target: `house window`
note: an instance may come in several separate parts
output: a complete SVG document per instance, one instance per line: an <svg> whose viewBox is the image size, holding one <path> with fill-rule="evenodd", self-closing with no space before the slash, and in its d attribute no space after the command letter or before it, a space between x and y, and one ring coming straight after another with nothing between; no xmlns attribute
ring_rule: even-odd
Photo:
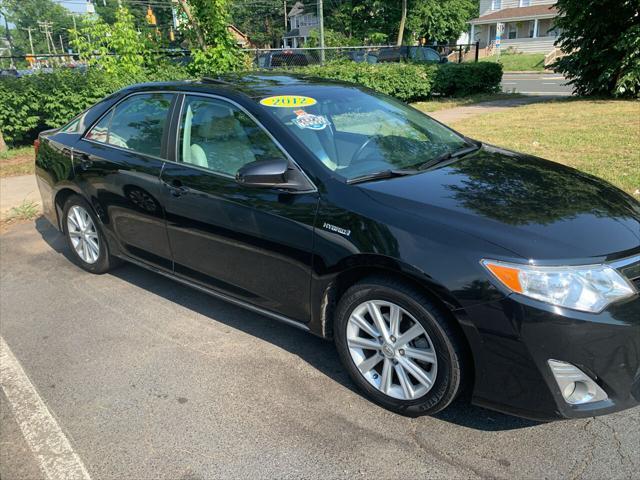
<svg viewBox="0 0 640 480"><path fill-rule="evenodd" d="M520 7L527 7L531 5L531 0L520 0Z"/></svg>
<svg viewBox="0 0 640 480"><path fill-rule="evenodd" d="M491 6L492 10L497 10L501 9L501 0L492 0L492 2Z"/></svg>

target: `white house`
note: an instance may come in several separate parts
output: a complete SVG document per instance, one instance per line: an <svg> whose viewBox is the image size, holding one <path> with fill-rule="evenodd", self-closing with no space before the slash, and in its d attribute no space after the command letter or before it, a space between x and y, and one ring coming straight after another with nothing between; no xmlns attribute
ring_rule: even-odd
<svg viewBox="0 0 640 480"><path fill-rule="evenodd" d="M283 45L285 48L289 47L296 48L302 45L307 39L310 36L311 30L319 28L319 20L315 13L316 12L305 12L303 2L297 1L288 13L288 19L290 26L290 30L283 36Z"/></svg>
<svg viewBox="0 0 640 480"><path fill-rule="evenodd" d="M502 30L501 39L501 50L511 48L520 52L543 53L548 53L554 49L554 43L559 33L553 22L559 13L555 7L556 0L481 0L479 17L470 21L471 27L470 37L472 43L479 42L481 48L495 48L497 31Z"/></svg>

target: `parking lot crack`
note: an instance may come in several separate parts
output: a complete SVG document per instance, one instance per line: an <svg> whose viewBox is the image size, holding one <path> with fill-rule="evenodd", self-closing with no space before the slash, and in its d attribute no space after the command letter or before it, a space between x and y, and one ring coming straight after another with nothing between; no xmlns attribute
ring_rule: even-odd
<svg viewBox="0 0 640 480"><path fill-rule="evenodd" d="M499 480L499 477L462 462L443 452L435 448L431 445L427 445L419 436L415 422L413 422L411 433L411 438L416 446L427 455L443 462L455 468L464 470L469 473L471 473L477 477L482 479L495 480Z"/></svg>
<svg viewBox="0 0 640 480"><path fill-rule="evenodd" d="M597 442L597 436L594 432L589 429L589 426L595 423L595 418L591 418L584 424L583 429L585 433L591 436L590 446L589 444L588 450L581 462L574 466L569 474L569 478L572 480L575 480L582 477L583 474L592 462Z"/></svg>
<svg viewBox="0 0 640 480"><path fill-rule="evenodd" d="M605 426L611 433L613 439L615 443L616 451L620 459L620 463L624 466L625 462L632 463L630 459L624 454L622 447L622 443L615 428L608 423L602 418L596 418L595 420L599 423Z"/></svg>

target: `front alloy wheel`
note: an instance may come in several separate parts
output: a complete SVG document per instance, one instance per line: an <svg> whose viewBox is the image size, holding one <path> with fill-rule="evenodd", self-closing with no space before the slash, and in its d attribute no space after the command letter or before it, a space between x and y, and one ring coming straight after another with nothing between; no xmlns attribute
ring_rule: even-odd
<svg viewBox="0 0 640 480"><path fill-rule="evenodd" d="M401 400L410 400L422 397L433 387L437 372L437 359L432 342L422 325L407 311L395 303L384 301L369 300L356 307L349 317L347 329L347 342L352 360L364 378L382 393Z"/></svg>
<svg viewBox="0 0 640 480"><path fill-rule="evenodd" d="M448 313L417 287L394 278L374 276L362 280L349 288L341 297L334 315L334 340L341 360L352 379L368 398L388 409L409 416L417 416L437 413L448 406L462 390L467 369L467 347L459 327Z"/></svg>

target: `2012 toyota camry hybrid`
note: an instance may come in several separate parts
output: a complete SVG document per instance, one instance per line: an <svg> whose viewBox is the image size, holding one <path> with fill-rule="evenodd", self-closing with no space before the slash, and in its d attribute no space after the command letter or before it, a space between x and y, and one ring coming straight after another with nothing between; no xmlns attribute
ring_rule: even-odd
<svg viewBox="0 0 640 480"><path fill-rule="evenodd" d="M136 85L109 96L61 128L41 133L36 144L37 177L46 217L64 233L72 257L81 268L100 275L125 260L244 307L333 340L344 367L365 396L388 409L410 416L438 413L464 390L475 404L528 418L545 420L601 415L638 405L640 398L640 203L608 183L559 164L470 140L403 103L359 86L293 75L241 74L202 81Z"/></svg>

